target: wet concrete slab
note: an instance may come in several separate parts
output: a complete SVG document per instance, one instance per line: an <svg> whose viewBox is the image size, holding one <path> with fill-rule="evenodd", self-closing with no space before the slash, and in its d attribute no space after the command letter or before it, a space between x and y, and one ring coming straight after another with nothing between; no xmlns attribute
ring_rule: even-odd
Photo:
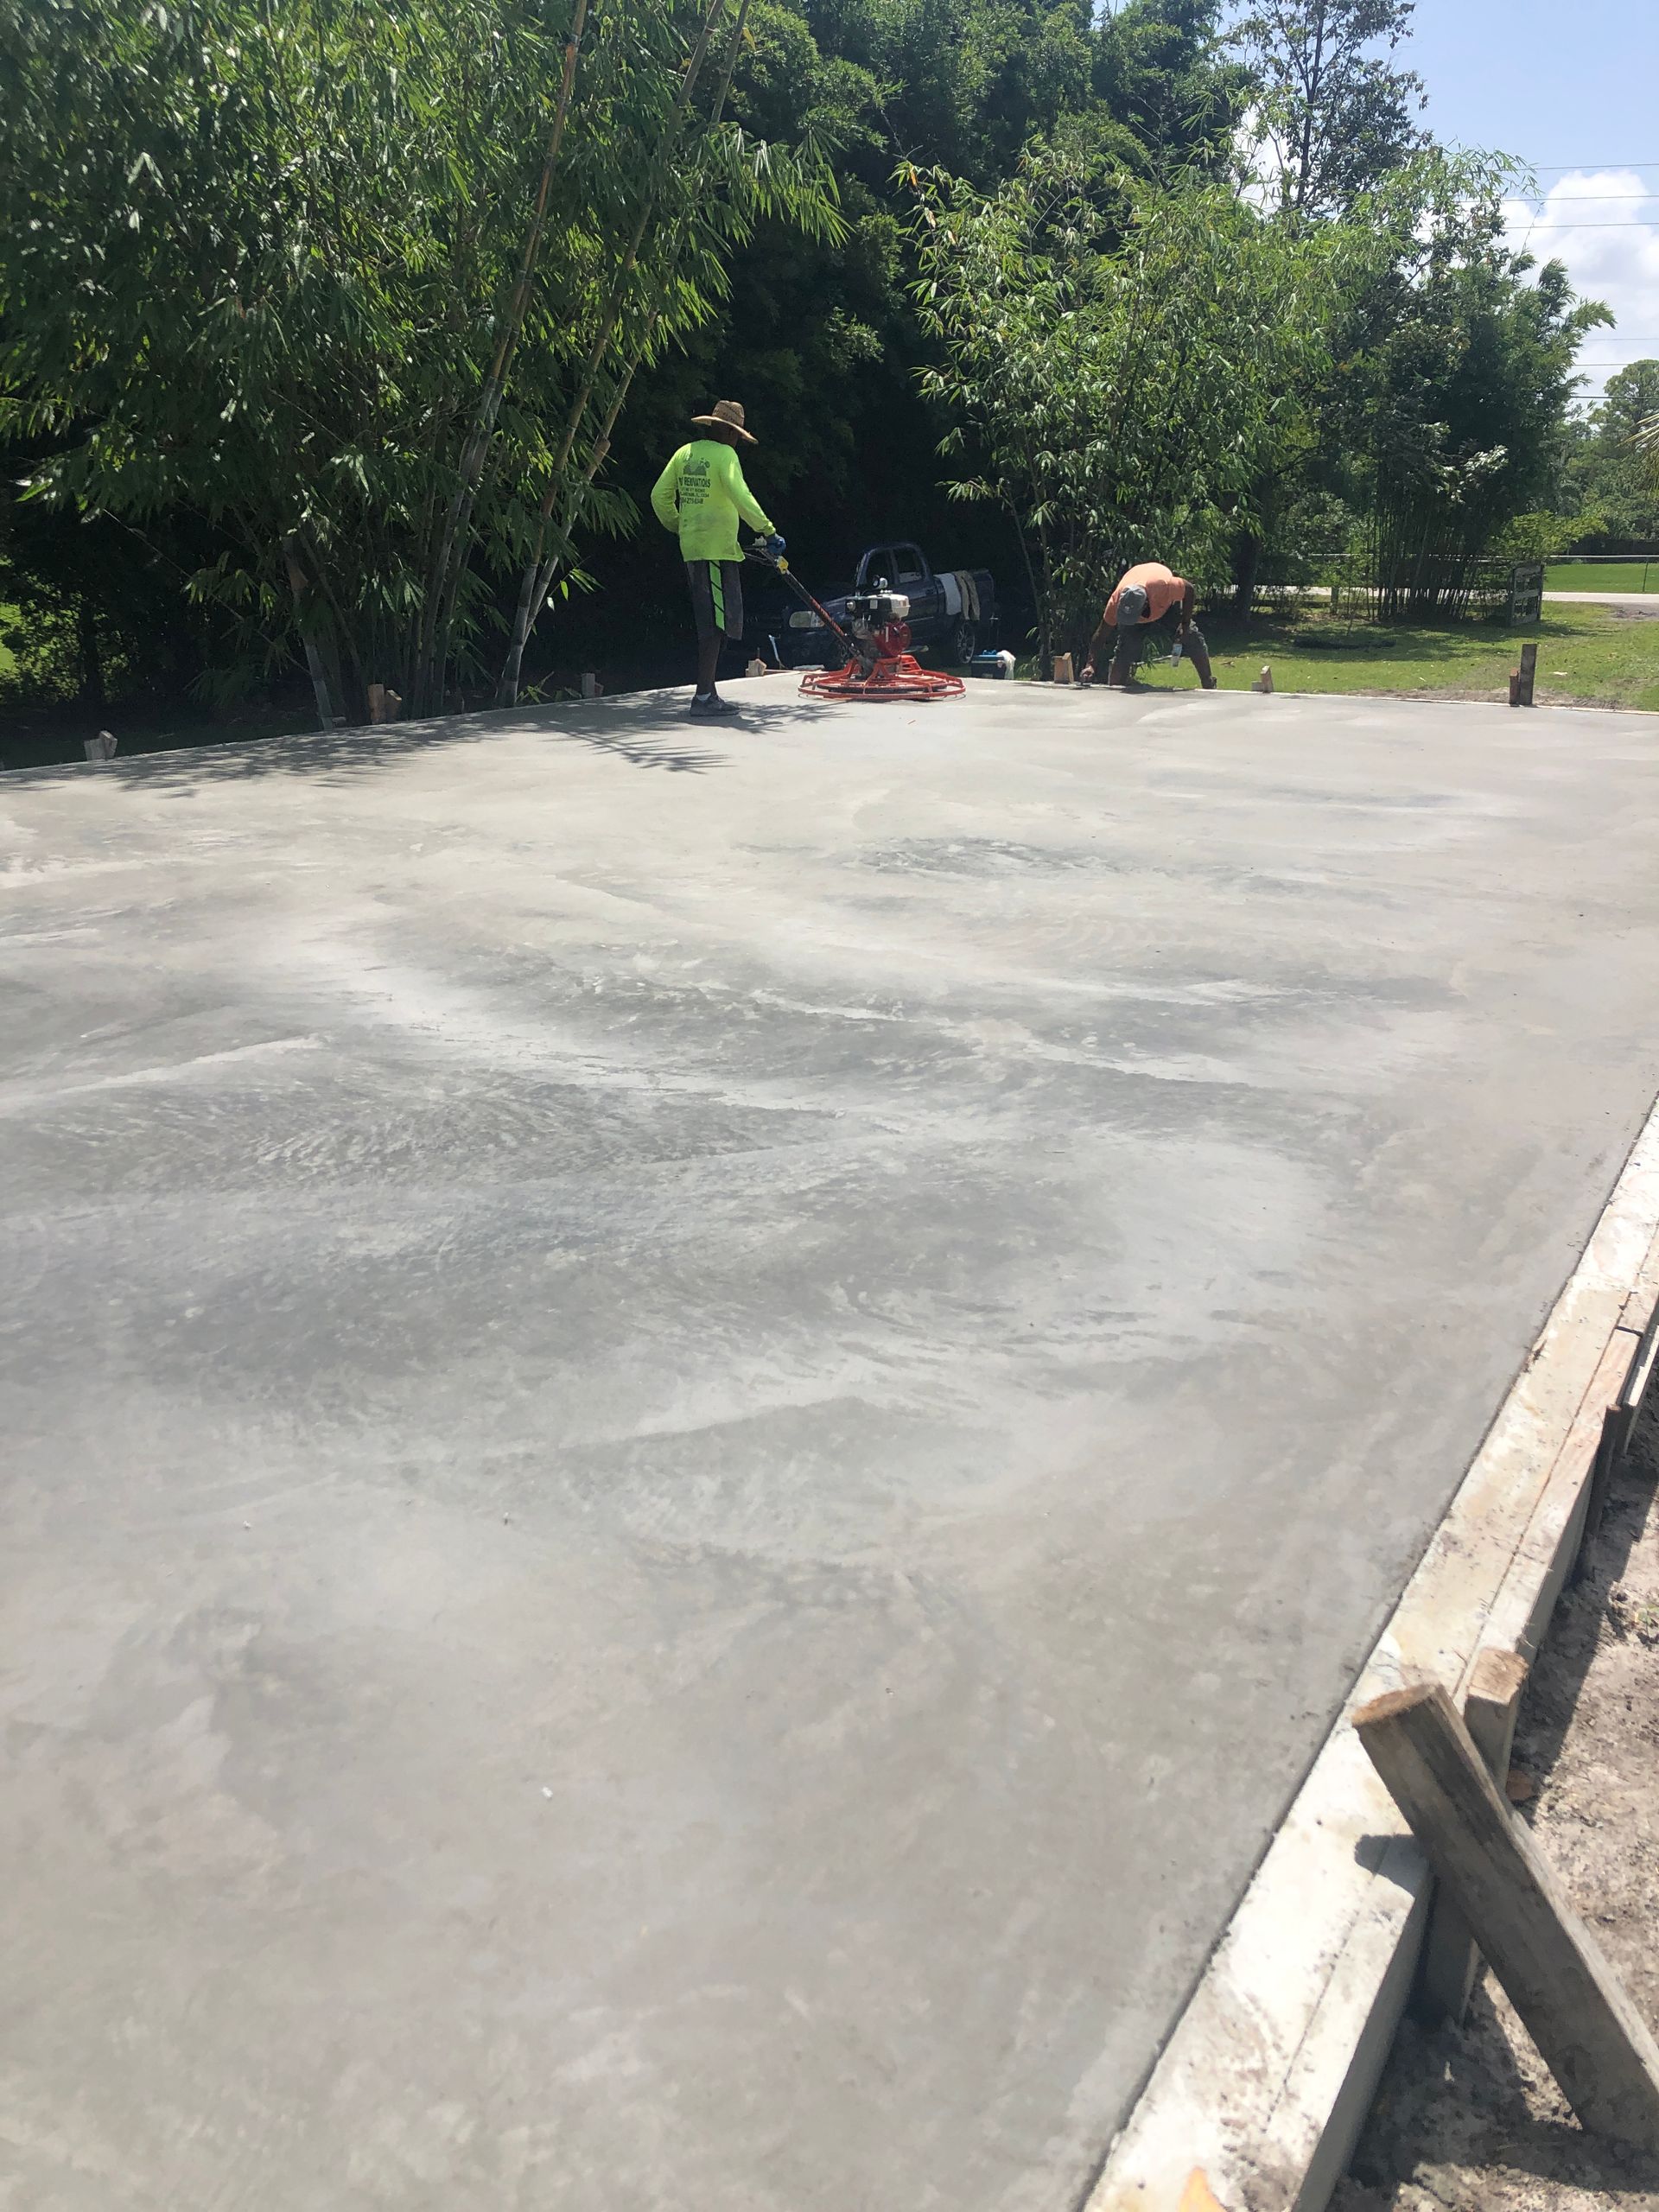
<svg viewBox="0 0 1659 2212"><path fill-rule="evenodd" d="M1659 720L1369 700L1063 694L987 683L945 707L813 707L784 678L747 685L741 727L692 728L666 696L0 779L0 1358L6 1549L0 1879L10 1904L0 2196L20 2206L535 2212L1059 2212L1075 2203L1593 1222L1659 1082Z"/></svg>

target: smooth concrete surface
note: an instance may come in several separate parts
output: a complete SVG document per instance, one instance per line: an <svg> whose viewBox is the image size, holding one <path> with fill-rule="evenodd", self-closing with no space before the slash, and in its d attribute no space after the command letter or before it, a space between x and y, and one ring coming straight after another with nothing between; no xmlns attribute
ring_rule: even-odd
<svg viewBox="0 0 1659 2212"><path fill-rule="evenodd" d="M1659 719L1352 699L1066 693L986 683L954 707L812 706L783 677L746 686L742 728L690 728L667 697L0 778L5 1778L1 1800L0 2204L64 2211L1062 2212L1076 2203L1596 1217L1659 1081Z"/></svg>

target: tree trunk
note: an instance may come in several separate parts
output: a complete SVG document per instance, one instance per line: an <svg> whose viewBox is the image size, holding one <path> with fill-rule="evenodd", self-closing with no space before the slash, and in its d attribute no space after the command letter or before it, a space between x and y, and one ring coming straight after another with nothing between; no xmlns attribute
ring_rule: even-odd
<svg viewBox="0 0 1659 2212"><path fill-rule="evenodd" d="M1311 176L1316 111L1323 88L1323 50L1326 27L1325 7L1321 2L1318 10L1313 57L1306 84L1306 104L1299 151L1294 205L1298 213L1306 211L1311 194Z"/></svg>
<svg viewBox="0 0 1659 2212"><path fill-rule="evenodd" d="M104 671L95 612L91 600L82 595L77 605L77 626L80 681L80 697L82 704L100 709L106 703Z"/></svg>
<svg viewBox="0 0 1659 2212"><path fill-rule="evenodd" d="M322 657L308 626L308 584L294 539L290 537L283 542L284 563L299 624L304 653L314 690L321 729L332 731L336 719Z"/></svg>
<svg viewBox="0 0 1659 2212"><path fill-rule="evenodd" d="M416 678L416 712L423 710L433 689L437 690L440 709L457 595L470 550L467 536L490 445L529 303L531 289L542 239L552 181L560 159L588 0L575 0L556 107L519 270L471 432L463 452L434 575L422 663Z"/></svg>
<svg viewBox="0 0 1659 2212"><path fill-rule="evenodd" d="M1242 531L1236 536L1233 550L1234 609L1236 616L1242 621L1249 621L1253 613L1262 545L1261 537L1253 531Z"/></svg>
<svg viewBox="0 0 1659 2212"><path fill-rule="evenodd" d="M563 540L550 560L542 559L549 523L602 365L613 339L668 162L674 156L715 29L728 0L708 0L701 29L687 63L671 122L647 186L636 225L608 296L567 422L542 506L541 526L534 552L523 573L514 626L495 696L498 707L516 705L527 638L562 564L565 549ZM732 52L748 12L749 0L741 0ZM724 101L731 73L729 60L721 85L715 121ZM606 435L599 442L588 482L609 442ZM571 512L586 493L583 485ZM623 389L633 372L630 365Z"/></svg>

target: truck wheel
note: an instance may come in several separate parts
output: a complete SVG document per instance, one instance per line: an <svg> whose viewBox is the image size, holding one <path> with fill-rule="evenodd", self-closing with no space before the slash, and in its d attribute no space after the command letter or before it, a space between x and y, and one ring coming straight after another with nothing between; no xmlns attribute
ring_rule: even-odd
<svg viewBox="0 0 1659 2212"><path fill-rule="evenodd" d="M954 664L965 664L973 659L976 648L976 631L975 624L964 617L957 620L949 632L948 643L950 658Z"/></svg>

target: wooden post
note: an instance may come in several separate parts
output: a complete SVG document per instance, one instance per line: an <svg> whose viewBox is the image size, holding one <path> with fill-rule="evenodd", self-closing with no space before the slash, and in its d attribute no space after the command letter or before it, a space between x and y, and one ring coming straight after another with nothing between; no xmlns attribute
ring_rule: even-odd
<svg viewBox="0 0 1659 2212"><path fill-rule="evenodd" d="M1462 2022L1480 1965L1480 1954L1459 1908L1443 1885L1437 1890L1422 1956L1414 2010L1428 2023ZM1477 1656L1464 1707L1465 1726L1500 1791L1508 1772L1521 1697L1528 1675L1527 1664L1517 1654L1486 1649Z"/></svg>
<svg viewBox="0 0 1659 2212"><path fill-rule="evenodd" d="M1659 1310L1656 1306L1638 1341L1616 1402L1606 1411L1593 1471L1579 1559L1574 1567L1573 1580L1580 1580L1586 1570L1587 1555L1602 1524L1612 1480L1625 1452L1659 1358Z"/></svg>
<svg viewBox="0 0 1659 2212"><path fill-rule="evenodd" d="M1510 705L1530 708L1534 703L1534 689L1538 645L1534 641L1521 645L1521 668L1511 672L1510 682Z"/></svg>
<svg viewBox="0 0 1659 2212"><path fill-rule="evenodd" d="M1074 682L1072 657L1069 652L1054 655L1052 663L1052 679L1054 683L1068 685Z"/></svg>
<svg viewBox="0 0 1659 2212"><path fill-rule="evenodd" d="M1442 1686L1432 1682L1372 1700L1354 1715L1354 1725L1368 1754L1454 1901L1585 2129L1659 2152L1659 2048L1561 1891L1538 1846L1503 1802Z"/></svg>

